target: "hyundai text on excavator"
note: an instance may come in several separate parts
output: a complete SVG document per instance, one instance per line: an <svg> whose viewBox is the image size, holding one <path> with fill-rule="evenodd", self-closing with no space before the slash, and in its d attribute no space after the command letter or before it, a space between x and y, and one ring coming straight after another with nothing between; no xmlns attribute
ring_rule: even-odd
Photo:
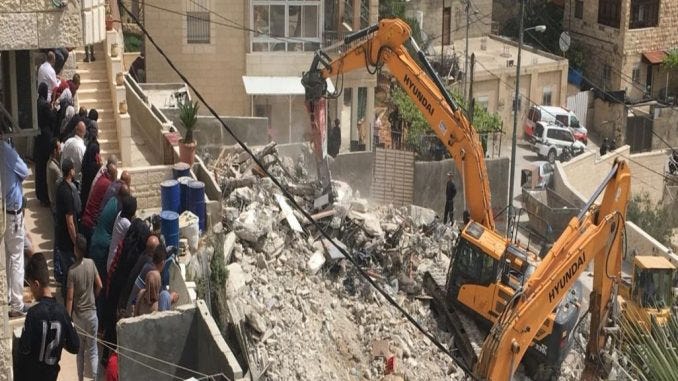
<svg viewBox="0 0 678 381"><path fill-rule="evenodd" d="M477 377L490 380L508 380L527 352L548 369L559 367L580 314L578 301L571 288L590 261L594 261L595 274L591 305L593 339L589 344L590 357L597 356L604 343L603 329L612 303L612 293L621 265L620 237L623 227L630 180L626 162L618 162L579 217L572 220L561 237L542 261L495 230L495 223L490 201L490 189L480 140L464 111L452 98L411 36L411 29L404 21L397 19L384 19L377 24L347 36L338 48L339 56L333 59L325 50L317 51L309 71L304 73L302 79L306 94L306 104L311 117L314 149L322 188L330 189L330 176L322 146L327 99L340 95L327 93L327 80L364 67L371 73L385 65L415 103L438 138L446 147L463 178L464 192L471 218L461 230L447 275L446 290L447 308L460 307L478 320L492 326L475 367ZM592 203L605 190L602 206L598 208ZM462 358L475 362L475 355Z"/></svg>

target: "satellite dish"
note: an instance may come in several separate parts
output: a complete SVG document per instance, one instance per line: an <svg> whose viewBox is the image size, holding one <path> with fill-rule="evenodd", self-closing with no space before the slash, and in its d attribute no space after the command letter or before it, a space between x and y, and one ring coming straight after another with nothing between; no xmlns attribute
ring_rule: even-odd
<svg viewBox="0 0 678 381"><path fill-rule="evenodd" d="M567 31L563 31L565 32L562 32L559 38L559 47L562 52L566 52L569 48L571 43L571 39L569 34Z"/></svg>

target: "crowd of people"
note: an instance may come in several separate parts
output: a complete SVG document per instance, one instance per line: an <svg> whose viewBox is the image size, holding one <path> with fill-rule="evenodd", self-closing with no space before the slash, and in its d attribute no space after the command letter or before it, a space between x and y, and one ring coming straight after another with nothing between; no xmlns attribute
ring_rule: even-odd
<svg viewBox="0 0 678 381"><path fill-rule="evenodd" d="M81 109L75 114L74 99L81 81L77 73L70 81L59 80L55 52L49 51L38 72L38 125L40 132L35 140L34 161L36 196L42 207L50 209L54 230L53 257L53 275L60 289L63 302L57 301L50 288L47 255L33 252L23 223L28 200L24 196L23 183L29 175L29 167L15 149L5 130L0 132L0 169L3 197L6 203L7 228L4 235L6 251L10 317L26 317L14 368L16 380L56 380L62 348L77 355L78 379L83 380L85 362L89 363L94 379L107 365L118 364L115 350L117 321L122 318L170 309L179 297L169 291L169 267L177 248L165 247L157 225L137 217L137 200L131 193L131 177L128 171L119 171L119 162L113 154L102 161L98 140L97 111ZM36 301L29 309L24 303L23 290L26 281ZM103 337L105 345L101 357L98 351L98 337Z"/></svg>

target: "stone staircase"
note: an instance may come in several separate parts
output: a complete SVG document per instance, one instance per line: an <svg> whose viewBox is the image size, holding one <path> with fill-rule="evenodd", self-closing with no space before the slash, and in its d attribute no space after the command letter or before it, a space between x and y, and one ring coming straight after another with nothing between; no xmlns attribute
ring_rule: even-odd
<svg viewBox="0 0 678 381"><path fill-rule="evenodd" d="M82 62L85 56L84 50L76 50L77 66L76 72L81 76L81 84L77 94L79 107L84 107L88 109L94 108L98 111L99 117L98 123L99 129L99 134L98 138L101 150L101 155L103 160L111 154L116 154L120 160L120 152L114 116L113 102L111 96L108 80L108 75L103 44L97 44L94 49L97 60L94 62Z"/></svg>

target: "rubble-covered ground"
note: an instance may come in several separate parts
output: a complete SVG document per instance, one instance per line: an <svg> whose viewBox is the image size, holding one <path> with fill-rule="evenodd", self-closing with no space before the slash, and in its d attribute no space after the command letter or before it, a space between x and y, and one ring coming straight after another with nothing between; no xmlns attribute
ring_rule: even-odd
<svg viewBox="0 0 678 381"><path fill-rule="evenodd" d="M222 225L229 231L224 243L228 272L225 296L243 317L247 361L268 380L381 380L388 372L408 380L465 380L464 374L445 353L441 352L394 307L360 276L353 265L298 212L288 213L286 203L278 197L281 192L250 159L236 148L224 148L211 165L224 193ZM412 316L447 347L452 341L451 335L440 328L429 307L429 299L421 289L423 274L427 271L444 275L448 267L450 253L457 234L457 228L440 224L433 211L413 206L396 208L390 205L371 207L366 200L356 197L348 184L335 182L336 202L319 209L312 208L316 189L301 160L279 159L272 144L259 150L258 154L269 170L295 197L300 206L315 213L314 217L326 232L353 257L362 269ZM579 365L577 356L572 356L561 379L574 381ZM295 232L295 219L305 228Z"/></svg>

